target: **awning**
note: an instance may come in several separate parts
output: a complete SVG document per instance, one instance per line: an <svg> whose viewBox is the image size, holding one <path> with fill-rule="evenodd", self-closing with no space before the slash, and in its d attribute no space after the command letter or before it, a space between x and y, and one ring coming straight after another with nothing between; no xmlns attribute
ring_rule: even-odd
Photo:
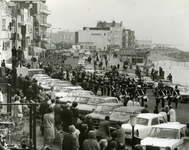
<svg viewBox="0 0 189 150"><path fill-rule="evenodd" d="M52 44L44 44L43 43L42 48L50 50L54 50L57 49L55 44L51 43Z"/></svg>

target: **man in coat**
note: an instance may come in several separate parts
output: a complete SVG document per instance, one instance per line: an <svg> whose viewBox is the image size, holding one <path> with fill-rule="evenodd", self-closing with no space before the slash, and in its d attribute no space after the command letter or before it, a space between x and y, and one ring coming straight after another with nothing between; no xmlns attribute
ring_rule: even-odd
<svg viewBox="0 0 189 150"><path fill-rule="evenodd" d="M69 132L69 126L73 124L72 122L73 114L71 110L70 111L71 104L69 103L66 104L66 109L63 110L61 115L61 119L63 123L63 131L65 132Z"/></svg>
<svg viewBox="0 0 189 150"><path fill-rule="evenodd" d="M62 150L78 150L77 139L76 135L74 134L75 130L75 126L74 125L70 125L68 131L69 129L69 133L67 133L64 137L62 144Z"/></svg>

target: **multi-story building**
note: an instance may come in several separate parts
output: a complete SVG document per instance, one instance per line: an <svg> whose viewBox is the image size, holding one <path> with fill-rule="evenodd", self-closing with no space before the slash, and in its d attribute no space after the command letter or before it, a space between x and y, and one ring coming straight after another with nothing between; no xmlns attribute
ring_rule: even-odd
<svg viewBox="0 0 189 150"><path fill-rule="evenodd" d="M122 44L122 48L134 48L135 46L135 31L133 31L129 29L123 29L123 35L122 40L123 38Z"/></svg>
<svg viewBox="0 0 189 150"><path fill-rule="evenodd" d="M12 43L10 39L11 37L11 23L12 19L11 18L11 13L12 15L11 11L8 6L6 1L4 0L0 0L0 63L3 59L7 60L11 54L11 50L10 52L12 45Z"/></svg>
<svg viewBox="0 0 189 150"><path fill-rule="evenodd" d="M122 47L122 22L120 23L116 23L114 20L112 23L108 23L99 21L96 27L83 27L83 30L78 31L78 44L84 45L82 46L85 48L89 48L89 47L103 50L107 50L111 49L120 48Z"/></svg>
<svg viewBox="0 0 189 150"><path fill-rule="evenodd" d="M26 58L30 59L31 57L36 56L41 51L40 47L41 47L47 43L48 39L47 35L46 34L47 28L49 28L52 26L48 23L47 22L47 18L51 13L48 9L47 4L46 6L45 0L11 0L11 2L16 4L15 8L13 8L17 10L15 11L18 12L14 18L14 22L16 22L16 31L17 35L14 41L16 42L15 45L16 47L21 46L23 50L26 50L25 54ZM20 37L22 42L19 42Z"/></svg>

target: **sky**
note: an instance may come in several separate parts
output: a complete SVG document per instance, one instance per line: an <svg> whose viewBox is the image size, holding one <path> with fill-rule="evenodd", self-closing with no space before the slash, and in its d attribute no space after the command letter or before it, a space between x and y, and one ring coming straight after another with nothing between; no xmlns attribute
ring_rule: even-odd
<svg viewBox="0 0 189 150"><path fill-rule="evenodd" d="M95 27L98 21L102 21L111 22L114 20L119 23L122 21L125 28L135 31L135 35L138 40L151 40L155 43L170 44L176 47L183 47L183 50L189 51L189 0L46 0L46 3L51 13L48 17L48 21L52 26L52 28L61 28L62 32L64 30L75 31L82 30L84 26ZM52 31L55 32L56 30Z"/></svg>

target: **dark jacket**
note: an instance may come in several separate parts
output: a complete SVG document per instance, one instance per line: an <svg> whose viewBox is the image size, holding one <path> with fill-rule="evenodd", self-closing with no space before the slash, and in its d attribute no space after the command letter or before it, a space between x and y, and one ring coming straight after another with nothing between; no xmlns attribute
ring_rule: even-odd
<svg viewBox="0 0 189 150"><path fill-rule="evenodd" d="M63 124L63 129L65 132L69 132L68 131L69 126L73 124L72 122L73 116L73 114L71 110L67 109L66 109L62 111L61 117Z"/></svg>
<svg viewBox="0 0 189 150"><path fill-rule="evenodd" d="M62 146L62 150L77 150L78 146L77 145L77 139L75 135L73 134L68 133L68 134L65 135L63 141Z"/></svg>
<svg viewBox="0 0 189 150"><path fill-rule="evenodd" d="M62 121L61 119L62 109L59 104L55 104L54 109L55 121L55 125L60 125Z"/></svg>

